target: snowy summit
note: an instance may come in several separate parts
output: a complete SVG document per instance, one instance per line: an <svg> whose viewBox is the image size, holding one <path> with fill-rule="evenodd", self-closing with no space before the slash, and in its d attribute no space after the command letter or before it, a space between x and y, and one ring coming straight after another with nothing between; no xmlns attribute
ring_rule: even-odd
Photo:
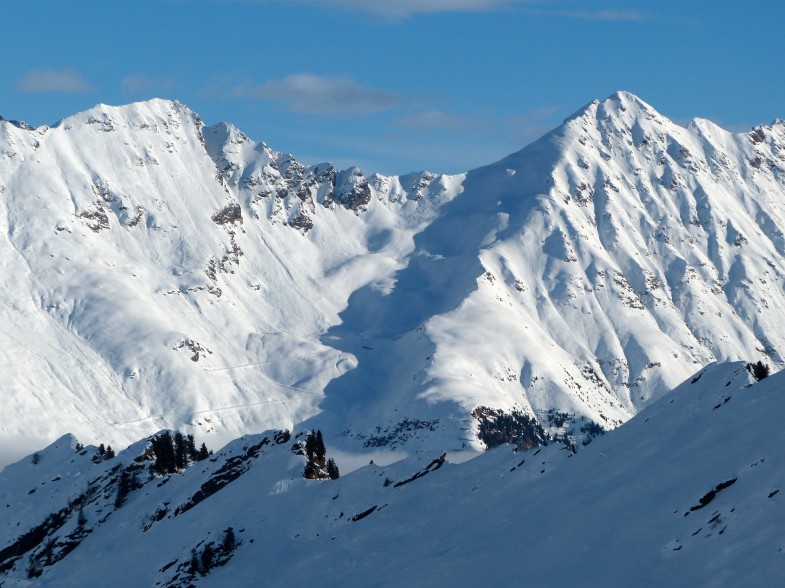
<svg viewBox="0 0 785 588"><path fill-rule="evenodd" d="M196 432L220 444L244 433L305 423L338 435L347 448L479 448L477 411L482 407L530 415L555 432L547 412L573 415L561 429L575 434L587 421L610 430L711 360L760 360L780 366L785 338L784 259L785 125L781 122L732 135L704 119L679 127L632 94L620 93L586 106L551 133L498 163L452 177L423 172L394 178L323 164L307 166L224 123L208 126L182 103L156 100L119 107L99 106L47 128L0 121L0 236L8 276L0 302L5 385L0 407L7 416L0 438L30 450L70 431L86 442L108 442L120 447L166 427Z"/></svg>
<svg viewBox="0 0 785 588"><path fill-rule="evenodd" d="M762 382L785 361L785 122L732 134L703 119L677 126L634 95L622 92L589 104L537 141L497 163L452 176L425 172L390 177L324 163L308 166L225 123L209 126L181 103L157 100L120 107L100 106L40 129L0 118L0 259L7 275L0 293L0 352L4 375L0 463L14 462L0 472L0 583L49 586L256 585L259 557L275 583L303 584L315 571L337 583L400 585L411 580L508 584L519 581L520 541L528 537L524 577L538 585L566 585L590 577L617 585L768 584L781 575L783 539L768 521L781 520L779 434L778 374ZM135 562L132 582L121 563ZM492 448L464 465L458 461Z"/></svg>

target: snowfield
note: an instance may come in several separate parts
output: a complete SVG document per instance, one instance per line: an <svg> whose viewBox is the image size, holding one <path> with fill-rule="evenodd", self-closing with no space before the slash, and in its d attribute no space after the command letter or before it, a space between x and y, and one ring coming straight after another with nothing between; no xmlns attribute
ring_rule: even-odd
<svg viewBox="0 0 785 588"><path fill-rule="evenodd" d="M331 164L304 165L224 123L208 126L183 104L157 100L120 107L99 106L47 128L0 120L0 264L6 278L0 287L0 362L4 374L0 453L7 461L70 432L86 443L109 443L118 448L165 428L191 432L214 448L243 434L274 428L320 428L339 453L482 450L474 414L480 406L535 415L550 433L577 436L588 421L612 430L711 361L761 360L780 368L785 344L785 124L781 121L739 135L701 119L680 127L631 94L619 93L586 106L551 133L503 161L452 177L423 172L398 177L366 176L359 169L337 170ZM554 411L570 417L556 425Z"/></svg>

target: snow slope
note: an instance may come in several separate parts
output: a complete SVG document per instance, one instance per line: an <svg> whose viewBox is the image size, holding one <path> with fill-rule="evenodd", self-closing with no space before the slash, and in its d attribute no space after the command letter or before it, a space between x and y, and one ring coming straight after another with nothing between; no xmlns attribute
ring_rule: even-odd
<svg viewBox="0 0 785 588"><path fill-rule="evenodd" d="M498 163L468 173L461 191L415 239L415 249L407 266L396 274L396 288L390 294L365 288L353 294L330 343L351 352L360 360L357 368L327 386L328 412L314 421L328 428L330 414L351 412L353 428L368 431L382 421L393 432L402 406L416 405L418 415L440 420L442 448L455 438L472 442L470 411L479 404L511 410L516 405L535 413L547 427L549 409L583 416L611 429L700 367L714 360L762 360L781 367L785 310L783 229L785 224L785 122L734 135L700 119L683 128L667 120L635 96L619 92L602 102L593 102L543 138ZM379 396L382 412L368 412L369 391Z"/></svg>
<svg viewBox="0 0 785 588"><path fill-rule="evenodd" d="M323 164L307 167L223 123L206 127L197 115L179 103L158 100L121 107L98 106L47 129L0 121L0 259L6 278L0 286L0 362L4 375L0 451L17 454L71 431L86 442L107 442L119 447L162 428L189 429L217 444L242 434L277 427L319 427L347 452L370 447L456 449L481 447L472 413L480 406L534 413L551 432L577 432L577 421L555 426L546 415L554 409L613 428L709 361L744 359L781 365L784 340L785 123L733 135L702 119L680 128L633 95L620 93L590 104L540 140L500 162L453 177L422 173L398 177L372 176Z"/></svg>
<svg viewBox="0 0 785 588"><path fill-rule="evenodd" d="M187 426L227 438L277 425L287 427L315 413L325 383L352 366L354 359L320 343L319 336L335 322L350 293L361 286L383 280L402 264L411 246L411 235L460 189L460 178L422 174L399 178L372 177L375 187L358 170L336 171L329 164L308 168L223 124L205 128L198 116L178 103L157 100L118 108L102 106L62 121L56 127L33 130L0 121L0 219L4 279L0 305L4 386L0 409L10 417L0 425L2 443L22 437L47 439L70 430L86 439L122 445L161 428Z"/></svg>
<svg viewBox="0 0 785 588"><path fill-rule="evenodd" d="M516 454L506 445L460 465L427 452L388 466L369 465L334 481L306 481L299 477L305 459L292 453L293 439L283 442L272 433L243 438L179 474L149 478L140 474L141 487L130 492L123 506L113 508L118 469L133 465L146 444L142 441L110 461L92 464L93 446L78 453L70 436L39 452L36 465L30 456L0 473L0 495L9 506L0 526L0 566L6 586L26 585L31 561L42 566L34 585L203 586L301 585L308 583L367 586L458 584L506 585L523 581L537 586L592 585L703 586L776 585L784 570L785 472L782 389L785 375L777 374L756 384L742 363L711 364L628 422L573 454L558 444ZM189 572L193 554L200 558L206 545L220 547L230 526L237 537L232 549L219 551L210 573ZM39 535L39 542L10 562L11 547L21 551L20 538L60 508L63 516ZM240 472L233 480L187 509L221 472ZM78 545L62 557L68 538L80 537ZM80 507L85 517L79 532L77 516Z"/></svg>

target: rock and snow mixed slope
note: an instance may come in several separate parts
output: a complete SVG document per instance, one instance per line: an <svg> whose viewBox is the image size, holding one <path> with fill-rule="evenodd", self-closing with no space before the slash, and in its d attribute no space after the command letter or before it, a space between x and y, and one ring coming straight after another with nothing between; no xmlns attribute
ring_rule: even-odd
<svg viewBox="0 0 785 588"><path fill-rule="evenodd" d="M25 585L31 574L40 586L204 586L301 585L315 581L328 585L386 586L458 584L564 586L578 583L651 586L772 585L785 573L785 466L782 391L785 373L755 383L743 363L710 365L624 425L573 455L559 443L517 454L506 445L460 465L428 451L388 466L368 465L335 481L307 481L300 478L305 459L292 452L293 440L270 433L242 438L180 473L148 477L147 462L136 460L148 444L142 440L112 459L93 464L94 446L79 451L70 436L0 472L0 505L8 505L0 522L0 578L8 586ZM114 506L122 470L137 470L137 482L119 507ZM207 570L202 559L208 545L212 553ZM226 542L229 527L235 538Z"/></svg>
<svg viewBox="0 0 785 588"><path fill-rule="evenodd" d="M383 445L453 449L478 444L472 412L479 406L534 412L546 426L548 409L581 415L611 429L710 360L759 359L781 366L785 328L785 203L785 123L733 135L704 120L680 128L632 95L621 93L587 106L547 136L498 163L454 177L422 173L399 177L364 176L359 169L337 170L328 164L307 167L224 124L208 126L181 104L157 100L118 108L99 106L46 129L0 121L0 254L5 277L0 294L0 356L4 377L0 446L73 432L84 440L122 445L161 428L186 428L227 438L271 427L318 426L350 447Z"/></svg>
<svg viewBox="0 0 785 588"><path fill-rule="evenodd" d="M396 274L396 291L374 297L384 311L351 323L357 312L351 303L335 331L383 333L385 355L355 343L350 350L360 359L358 368L327 386L344 396L347 382L361 381L364 386L423 402L422 412L452 402L466 409L483 402L502 407L528 403L540 417L550 408L585 415L607 428L626 420L651 398L671 389L700 366L712 361L762 358L775 365L782 365L784 321L785 122L734 135L700 119L682 129L630 94L619 93L602 102L595 101L540 140L500 162L468 173L460 195L442 208L439 217L415 237L416 248L407 267ZM383 355L406 358L388 369Z"/></svg>
<svg viewBox="0 0 785 588"><path fill-rule="evenodd" d="M4 389L0 406L7 417L0 426L3 446L20 437L45 438L65 432L121 445L163 427L184 425L230 437L276 425L289 426L315 413L326 382L352 367L354 359L319 342L319 336L338 319L349 295L360 286L384 279L401 266L411 246L411 235L460 189L460 178L418 174L401 178L364 178L359 170L338 171L327 165L306 168L225 124L207 127L187 107L162 100L115 108L102 106L65 120L52 128L32 129L0 121L0 218L4 279L0 295Z"/></svg>

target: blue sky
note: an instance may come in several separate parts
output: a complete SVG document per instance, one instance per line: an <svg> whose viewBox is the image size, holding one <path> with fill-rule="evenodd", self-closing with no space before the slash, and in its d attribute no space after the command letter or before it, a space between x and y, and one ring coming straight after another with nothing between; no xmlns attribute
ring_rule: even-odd
<svg viewBox="0 0 785 588"><path fill-rule="evenodd" d="M178 99L193 108L208 123L228 120L252 137L308 163L330 160L343 167L355 163L368 172L401 173L423 169L452 173L489 163L520 149L594 98L603 98L618 90L630 90L679 123L700 115L735 131L785 116L782 33L785 5L781 0L606 1L568 0L87 0L11 0L3 4L2 65L0 69L0 116L46 125L98 103L119 104L155 97Z"/></svg>

